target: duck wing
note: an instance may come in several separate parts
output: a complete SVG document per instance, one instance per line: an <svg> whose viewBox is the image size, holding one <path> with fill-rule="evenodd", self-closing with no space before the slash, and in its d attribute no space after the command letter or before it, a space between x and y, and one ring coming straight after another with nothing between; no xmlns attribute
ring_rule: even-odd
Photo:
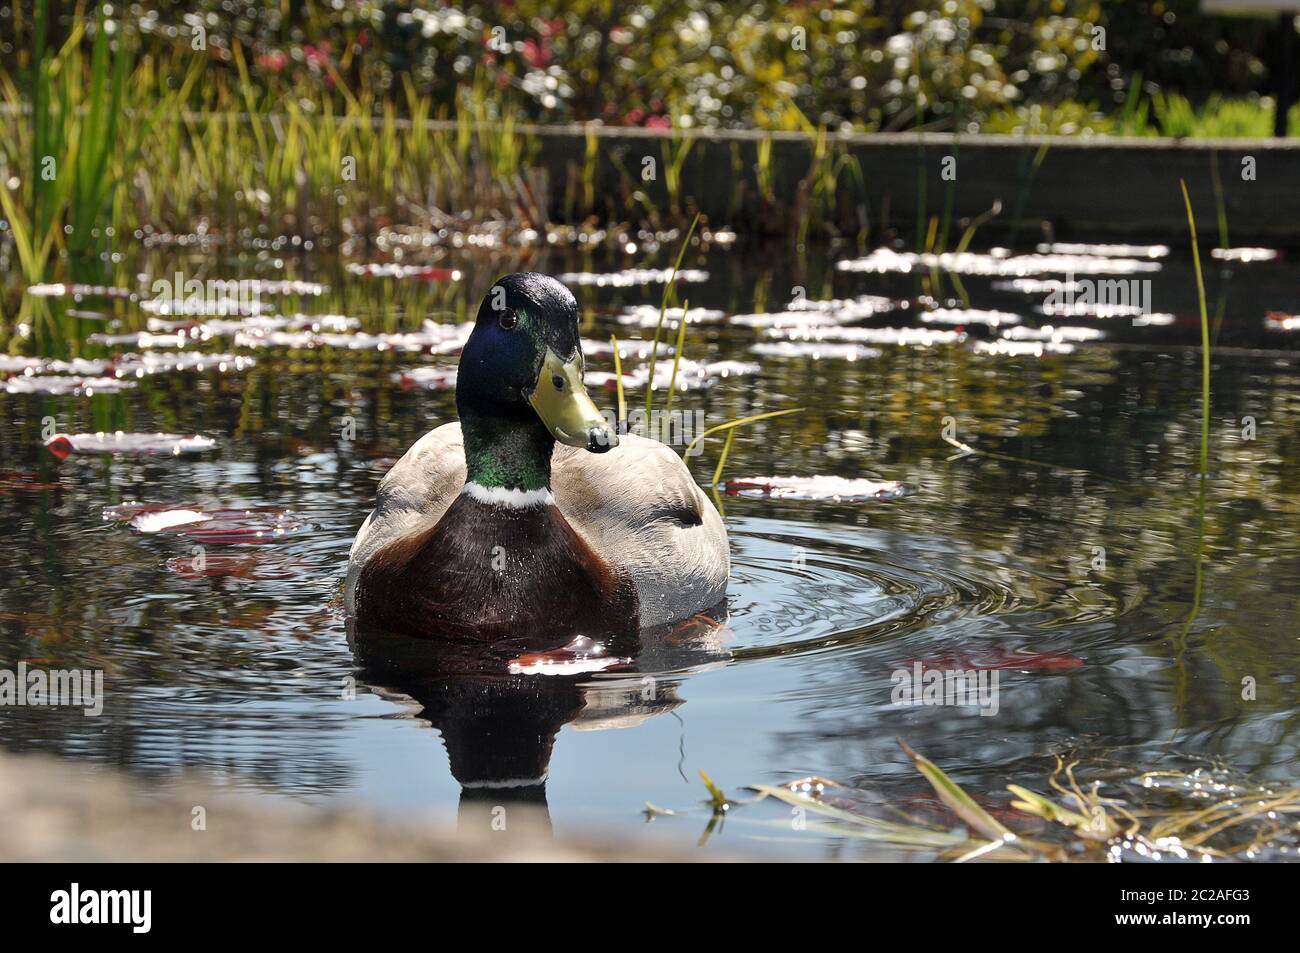
<svg viewBox="0 0 1300 953"><path fill-rule="evenodd" d="M620 445L600 455L558 444L553 458L552 488L562 514L596 551L635 584L640 602L640 624L647 627L673 622L717 605L725 596L730 566L726 531L716 508L697 484L682 459L668 445L630 434L620 436Z"/></svg>
<svg viewBox="0 0 1300 953"><path fill-rule="evenodd" d="M458 421L437 427L420 438L388 472L379 484L375 507L358 532L350 552L345 594L347 611L355 612L354 598L357 581L366 562L377 551L398 540L430 528L438 522L464 486L466 475L461 429Z"/></svg>

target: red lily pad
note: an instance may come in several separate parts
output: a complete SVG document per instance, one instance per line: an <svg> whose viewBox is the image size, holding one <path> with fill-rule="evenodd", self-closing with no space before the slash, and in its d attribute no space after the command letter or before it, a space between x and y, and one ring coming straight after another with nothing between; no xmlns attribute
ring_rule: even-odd
<svg viewBox="0 0 1300 953"><path fill-rule="evenodd" d="M254 552L234 554L217 553L200 556L187 555L174 557L166 562L166 568L171 572L186 578L229 578L256 581L280 580L300 578L317 567L307 561L280 556Z"/></svg>
<svg viewBox="0 0 1300 953"><path fill-rule="evenodd" d="M918 660L914 659L903 663L907 669L920 663L925 669L938 670L1070 670L1084 666L1084 661L1074 655L1036 652L1025 649L988 648L969 652Z"/></svg>

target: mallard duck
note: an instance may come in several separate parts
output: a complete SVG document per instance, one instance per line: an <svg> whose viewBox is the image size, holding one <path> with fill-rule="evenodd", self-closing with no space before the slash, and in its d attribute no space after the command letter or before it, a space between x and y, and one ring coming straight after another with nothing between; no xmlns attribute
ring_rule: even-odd
<svg viewBox="0 0 1300 953"><path fill-rule="evenodd" d="M381 480L375 506L352 545L346 588L347 607L359 622L413 635L494 641L505 638L543 640L572 632L599 638L678 621L718 605L724 599L730 567L727 536L720 516L676 453L662 443L617 430L597 409L584 387L577 304L566 286L543 274L519 273L499 279L484 298L459 363L456 393L459 422L441 425L418 440Z"/></svg>

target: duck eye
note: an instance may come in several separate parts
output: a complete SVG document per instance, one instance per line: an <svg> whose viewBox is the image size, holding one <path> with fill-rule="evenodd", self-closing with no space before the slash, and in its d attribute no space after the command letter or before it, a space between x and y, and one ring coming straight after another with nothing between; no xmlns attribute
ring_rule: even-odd
<svg viewBox="0 0 1300 953"><path fill-rule="evenodd" d="M499 323L502 328L506 330L512 330L517 326L518 320L516 313L513 311L504 311L499 318Z"/></svg>

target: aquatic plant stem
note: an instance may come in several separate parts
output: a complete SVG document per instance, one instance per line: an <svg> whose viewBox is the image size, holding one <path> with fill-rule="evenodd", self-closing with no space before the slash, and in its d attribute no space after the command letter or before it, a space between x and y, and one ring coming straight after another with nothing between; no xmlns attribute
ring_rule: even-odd
<svg viewBox="0 0 1300 953"><path fill-rule="evenodd" d="M717 433L729 430L753 422L802 412L805 408L801 407L777 411L773 411L737 419L708 428L693 439L683 450L683 455L688 455L693 448L707 437Z"/></svg>
<svg viewBox="0 0 1300 953"><path fill-rule="evenodd" d="M1211 365L1210 360L1210 337L1206 296L1194 215L1186 182L1180 179L1180 185L1188 219L1197 289L1201 330L1202 360L1201 398L1202 404L1197 513L1197 542L1192 605L1178 636L1175 662L1178 672L1177 710L1178 718L1175 734L1181 729L1187 694L1187 675L1184 657L1191 626L1198 616L1202 605L1204 574L1205 519L1208 476Z"/></svg>
<svg viewBox="0 0 1300 953"><path fill-rule="evenodd" d="M954 251L954 255L959 256L967 250L978 228L1001 213L1002 207L1001 199L994 201L990 209L973 219L964 231ZM970 308L970 298L955 269L949 276L963 303L963 307Z"/></svg>
<svg viewBox="0 0 1300 953"><path fill-rule="evenodd" d="M691 238L700 218L698 211L692 221L680 247L677 258L661 298L661 306L654 336L648 370L649 372L646 387L646 416L648 421L653 407L653 383L657 361L658 349L669 296L673 292L678 271ZM681 320L685 323L688 316L683 312Z"/></svg>
<svg viewBox="0 0 1300 953"><path fill-rule="evenodd" d="M616 335L611 335L611 343L613 350L617 398L616 432L623 433L626 422L626 406L620 357Z"/></svg>
<svg viewBox="0 0 1300 953"><path fill-rule="evenodd" d="M1197 287L1202 349L1202 425L1200 455L1200 473L1203 481L1208 473L1208 441L1210 417L1210 381L1211 375L1210 352L1210 342L1206 294L1198 244L1196 227L1189 194L1184 180L1179 180L1187 213L1191 237L1193 260Z"/></svg>
<svg viewBox="0 0 1300 953"><path fill-rule="evenodd" d="M715 489L718 485L731 449L736 431L733 427L727 433L726 439L712 478L712 484Z"/></svg>
<svg viewBox="0 0 1300 953"><path fill-rule="evenodd" d="M1068 467L1048 462L979 449L959 440L941 434L942 440L960 451L947 459L945 463L971 455L1041 467L1067 472L1096 476L1102 479L1109 479L1091 471L1079 468Z"/></svg>
<svg viewBox="0 0 1300 953"><path fill-rule="evenodd" d="M675 391L675 386L683 350L687 326L685 316L689 311L689 299L685 299L683 306L683 318L679 326L672 367L665 410L671 412Z"/></svg>

